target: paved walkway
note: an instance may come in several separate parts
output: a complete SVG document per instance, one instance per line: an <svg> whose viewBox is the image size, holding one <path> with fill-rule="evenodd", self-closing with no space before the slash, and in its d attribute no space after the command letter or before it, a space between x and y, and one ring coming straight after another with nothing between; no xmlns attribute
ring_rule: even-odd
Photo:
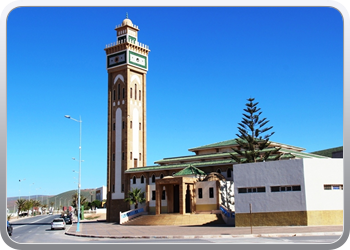
<svg viewBox="0 0 350 250"><path fill-rule="evenodd" d="M110 238L218 238L241 237L275 237L298 236L323 235L341 235L343 231L343 226L301 226L279 227L253 227L251 232L251 227L246 227L216 226L143 226L121 225L114 223L108 223L105 221L80 221L80 231L76 233L77 225L76 223L66 230L66 234L81 237Z"/></svg>

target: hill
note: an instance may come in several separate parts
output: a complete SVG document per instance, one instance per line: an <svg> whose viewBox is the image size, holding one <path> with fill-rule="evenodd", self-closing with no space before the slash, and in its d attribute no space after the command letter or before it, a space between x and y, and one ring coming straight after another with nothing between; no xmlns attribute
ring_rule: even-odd
<svg viewBox="0 0 350 250"><path fill-rule="evenodd" d="M72 196L77 193L77 190L72 190L52 196L42 195L34 195L30 196L31 199L36 199L40 201L44 204L48 204L48 206L51 206L52 201L53 203L55 208L60 208L58 207L64 206L71 205L72 201ZM86 198L88 202L94 201L96 198L96 189L81 189L81 195ZM12 213L15 208L15 203L19 197L8 197L7 200L7 207ZM21 198L25 199L29 199L29 196L21 196Z"/></svg>

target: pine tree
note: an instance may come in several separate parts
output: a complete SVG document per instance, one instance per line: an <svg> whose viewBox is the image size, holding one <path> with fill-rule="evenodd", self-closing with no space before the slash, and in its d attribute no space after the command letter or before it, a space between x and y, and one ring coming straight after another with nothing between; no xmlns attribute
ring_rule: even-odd
<svg viewBox="0 0 350 250"><path fill-rule="evenodd" d="M254 103L255 98L249 98L244 111L242 121L238 125L239 134L236 134L238 138L237 137L236 141L239 145L239 149L233 148L231 149L239 155L234 154L230 154L233 160L238 163L245 163L260 162L270 160L277 160L281 157L281 153L279 153L280 148L271 148L271 150L266 150L270 145L271 142L269 140L274 133L264 134L274 127L270 126L271 127L263 127L270 121L265 119L267 118L260 119L260 115L262 114L261 109L257 107L258 102Z"/></svg>

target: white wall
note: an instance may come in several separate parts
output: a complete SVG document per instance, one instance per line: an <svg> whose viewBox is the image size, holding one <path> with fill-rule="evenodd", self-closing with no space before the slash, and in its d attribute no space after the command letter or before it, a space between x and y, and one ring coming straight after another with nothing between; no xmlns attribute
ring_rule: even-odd
<svg viewBox="0 0 350 250"><path fill-rule="evenodd" d="M283 160L271 162L252 163L242 164L235 164L233 167L233 173L235 181L234 194L235 192L235 207L236 213L250 213L249 204L252 203L252 212L267 212L290 211L306 211L305 192L303 174L303 161L298 159L296 160ZM275 192L271 192L270 186L283 186L286 185L301 185L301 191ZM238 193L238 188L243 188L246 187L266 187L266 193Z"/></svg>
<svg viewBox="0 0 350 250"><path fill-rule="evenodd" d="M343 184L343 159L304 159L304 169L306 192L306 204L307 210L343 210L343 197L344 193L343 190L324 190L324 185L331 184Z"/></svg>
<svg viewBox="0 0 350 250"><path fill-rule="evenodd" d="M134 189L137 188L141 189L141 191L145 192L145 197L147 200L147 195L148 195L146 191L146 178L144 178L144 183L141 183L141 178L136 178L136 184L133 184L133 175L130 180L130 192L134 187ZM130 209L132 210L136 208L135 207L134 205L130 205ZM145 203L141 204L139 204L138 207L139 208L143 205L145 205ZM127 193L126 196L127 198Z"/></svg>
<svg viewBox="0 0 350 250"><path fill-rule="evenodd" d="M196 182L195 186L196 192L196 203L197 205L212 204L216 204L217 202L217 194L218 196L216 185L216 181L203 181L201 182ZM214 188L214 196L213 198L209 198L209 188L212 187ZM200 199L198 196L198 189L201 188L202 188L202 197L204 197Z"/></svg>

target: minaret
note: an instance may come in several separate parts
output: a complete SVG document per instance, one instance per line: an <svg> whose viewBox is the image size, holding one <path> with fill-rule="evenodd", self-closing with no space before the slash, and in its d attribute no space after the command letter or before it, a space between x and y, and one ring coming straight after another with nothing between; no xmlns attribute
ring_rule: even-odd
<svg viewBox="0 0 350 250"><path fill-rule="evenodd" d="M124 171L130 168L146 166L146 76L148 69L148 59L149 47L138 42L138 26L134 25L131 20L127 16L122 23L115 28L117 35L115 42L106 46L108 81L108 134L107 157L107 221L119 221L119 211L123 212L129 210L129 205L124 200L129 190L130 181L124 177Z"/></svg>

